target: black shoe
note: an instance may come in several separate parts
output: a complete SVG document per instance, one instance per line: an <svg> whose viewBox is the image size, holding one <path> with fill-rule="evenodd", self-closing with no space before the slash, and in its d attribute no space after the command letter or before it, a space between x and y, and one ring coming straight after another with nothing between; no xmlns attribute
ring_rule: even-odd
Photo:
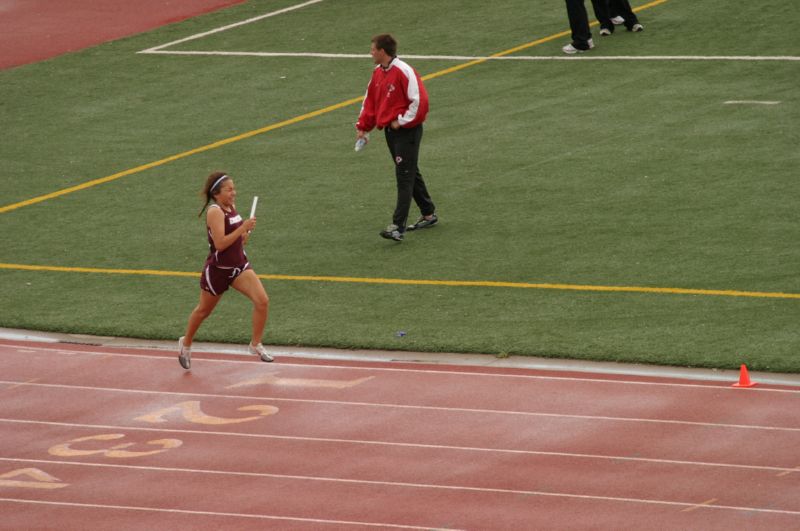
<svg viewBox="0 0 800 531"><path fill-rule="evenodd" d="M403 241L403 233L399 231L399 226L391 224L379 233L381 237L398 241Z"/></svg>
<svg viewBox="0 0 800 531"><path fill-rule="evenodd" d="M420 216L417 221L413 224L408 226L406 230L414 230L432 227L434 225L438 222L438 216L434 213L430 219L426 219L425 216Z"/></svg>

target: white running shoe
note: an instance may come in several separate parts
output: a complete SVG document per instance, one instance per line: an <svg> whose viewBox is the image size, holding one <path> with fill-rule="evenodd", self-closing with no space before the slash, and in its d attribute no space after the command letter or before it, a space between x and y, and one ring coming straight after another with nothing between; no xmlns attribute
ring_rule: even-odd
<svg viewBox="0 0 800 531"><path fill-rule="evenodd" d="M624 24L625 19L623 17L619 16L615 16L610 19L613 24L616 25L620 25Z"/></svg>
<svg viewBox="0 0 800 531"><path fill-rule="evenodd" d="M263 345L264 344L260 343L256 345L249 344L248 347L249 352L252 354L258 355L262 361L267 362L272 362L273 358L267 351Z"/></svg>
<svg viewBox="0 0 800 531"><path fill-rule="evenodd" d="M644 29L642 24L636 23L638 24L634 24L631 28L630 31L635 32L640 32Z"/></svg>
<svg viewBox="0 0 800 531"><path fill-rule="evenodd" d="M571 43L570 43L561 48L564 53L572 55L573 54L582 53L591 49L594 48L593 39L588 39L587 43L589 47L587 50L577 48Z"/></svg>
<svg viewBox="0 0 800 531"><path fill-rule="evenodd" d="M599 34L602 36L608 36L612 35L612 31L610 29L606 28L602 28L601 30L600 28Z"/></svg>
<svg viewBox="0 0 800 531"><path fill-rule="evenodd" d="M181 336L178 341L179 353L179 362L182 367L188 371L191 367L191 347L185 347L183 343L184 337L185 336Z"/></svg>

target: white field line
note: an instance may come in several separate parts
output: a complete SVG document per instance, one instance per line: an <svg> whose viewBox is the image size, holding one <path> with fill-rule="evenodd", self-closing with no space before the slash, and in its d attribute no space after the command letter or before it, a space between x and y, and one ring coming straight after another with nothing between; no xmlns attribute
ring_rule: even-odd
<svg viewBox="0 0 800 531"><path fill-rule="evenodd" d="M589 60L602 61L755 61L800 61L800 56L607 56L593 55L569 56L565 55L553 56L534 56L520 55L492 56L427 55L405 55L401 58L415 60L472 61L480 60L495 61L581 61ZM244 56L274 58L287 57L333 59L370 59L369 54L320 53L314 52L256 52L234 51L195 51L163 50L158 47L138 53L144 53L178 55L213 56Z"/></svg>
<svg viewBox="0 0 800 531"><path fill-rule="evenodd" d="M534 491L511 489L416 483L369 480L344 479L327 477L275 474L248 472L231 472L206 470L96 463L84 463L27 459L14 459L0 458L0 460L42 464L56 464L61 465L166 472L173 472L191 474L230 475L253 477L348 484L424 489L495 494L509 494L585 500L660 505L685 508L694 508L699 505L695 502L681 502L662 500L567 493ZM704 508L800 516L800 511L707 504L702 504ZM0 501L14 501L14 499L0 498ZM158 509L162 511L172 511L168 509ZM418 529L431 529L429 528L414 528Z"/></svg>
<svg viewBox="0 0 800 531"><path fill-rule="evenodd" d="M143 50L137 53L156 53L158 50L178 44L202 38L210 35L255 22L264 19L272 17L299 9L322 2L324 0L309 0L309 1L265 14L232 24L207 31L161 45L149 49Z"/></svg>
<svg viewBox="0 0 800 531"><path fill-rule="evenodd" d="M782 103L779 101L770 101L748 100L732 100L728 101L725 101L724 104L728 104L755 105L776 105Z"/></svg>
<svg viewBox="0 0 800 531"><path fill-rule="evenodd" d="M27 499L5 498L0 498L0 502L64 507L134 511L164 513L193 515L198 516L217 516L282 521L354 526L388 528L426 530L437 529L430 527L419 527L395 524L345 521L269 515L220 512L189 510L170 509L151 507L111 505L70 502L59 502Z"/></svg>
<svg viewBox="0 0 800 531"><path fill-rule="evenodd" d="M89 391L108 393L122 393L163 396L196 397L211 399L251 400L290 403L385 409L391 409L453 413L466 413L484 415L500 415L536 418L573 419L601 422L617 422L696 427L719 429L738 429L758 431L800 433L800 427L790 427L719 423L665 419L568 414L521 411L419 405L328 400L239 395L234 395L138 389L131 389L32 382L21 382L0 380L0 385L4 384L49 389L63 389Z"/></svg>
<svg viewBox="0 0 800 531"><path fill-rule="evenodd" d="M477 447L369 440L328 438L239 432L225 432L168 428L74 423L0 418L0 423L8 423L22 425L38 425L52 427L77 428L123 431L151 432L160 434L193 435L276 440L297 441L315 443L328 443L364 446L393 447L444 451L535 456L649 464L720 468L767 472L771 474L777 472L784 475L799 471L797 467L784 467L764 465L751 465L734 463L693 461L653 458L561 452L554 452L516 449Z"/></svg>
<svg viewBox="0 0 800 531"><path fill-rule="evenodd" d="M319 53L313 52L256 52L234 51L187 51L165 50L165 48L204 37L299 9L322 2L324 0L310 0L302 3L187 37L138 52L144 54L223 56L284 57L339 59L369 59L369 54ZM596 55L566 56L479 56L439 55L403 55L404 59L421 60L437 60L470 61L482 60L539 61L565 60L569 61L582 60L623 60L676 61L680 60L713 61L800 61L800 56L600 56Z"/></svg>
<svg viewBox="0 0 800 531"><path fill-rule="evenodd" d="M438 370L437 368L421 369L336 365L315 365L314 369L389 372L485 377L556 381L567 381L612 384L618 385L654 386L705 389L717 392L724 390L741 393L743 389L733 388L730 384L726 386L644 381L630 381L615 379L571 377L565 376L549 376L466 371L458 371ZM162 356L135 353L129 354L62 349L45 349L31 350L30 348L13 346L14 350L19 350L27 354L33 353L48 355L56 353L64 356L85 355L106 357L111 356L124 357L128 359L157 360L167 360L173 364L175 359ZM800 394L800 390L792 389L776 389L755 387L746 389L750 393L779 393ZM253 361L234 359L203 359L203 363L230 364L245 363L249 364ZM232 352L221 352L217 350L196 350L193 354L206 353L220 353L240 355L252 358L251 354L245 354L243 350ZM284 351L279 348L267 347L270 353L275 356L292 356L293 352ZM308 368L310 365L293 363L281 362L280 366ZM665 377L680 379L687 379L686 375L674 374ZM563 368L556 371L572 372L572 368ZM733 385L733 380L719 380ZM4 345L0 345L0 354L3 354ZM797 385L786 383L780 383L774 385ZM654 376L649 374L644 376L649 378ZM552 369L538 369L546 371Z"/></svg>

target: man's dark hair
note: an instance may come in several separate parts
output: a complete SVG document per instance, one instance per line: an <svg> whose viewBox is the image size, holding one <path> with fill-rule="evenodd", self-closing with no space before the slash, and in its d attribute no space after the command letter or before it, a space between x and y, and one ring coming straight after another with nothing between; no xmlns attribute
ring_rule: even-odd
<svg viewBox="0 0 800 531"><path fill-rule="evenodd" d="M384 50L388 55L392 57L396 57L397 51L397 42L394 37L390 34L381 34L373 37L371 42L374 43L376 48Z"/></svg>

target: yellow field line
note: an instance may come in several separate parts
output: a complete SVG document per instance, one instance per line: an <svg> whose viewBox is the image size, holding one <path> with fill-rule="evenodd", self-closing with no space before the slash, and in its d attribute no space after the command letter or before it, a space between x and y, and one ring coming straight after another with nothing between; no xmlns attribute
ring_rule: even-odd
<svg viewBox="0 0 800 531"><path fill-rule="evenodd" d="M286 120L177 154L110 175L50 193L15 203L0 207L0 214L89 188L112 181L200 153L214 149L261 134L281 128L349 106L362 101L363 95ZM569 35L570 31L564 31L493 54L489 57L500 57L508 55ZM433 79L477 65L487 61L487 59L479 59L449 68L424 76L423 80ZM638 11L664 3L669 0L656 0L633 10Z"/></svg>
<svg viewBox="0 0 800 531"><path fill-rule="evenodd" d="M473 66L486 62L493 58L501 57L509 55L564 37L571 35L571 31L567 30L533 41L490 55L486 58L478 59L452 67L425 76L421 79L427 80L446 75ZM662 4L669 0L655 0L633 10L637 12L646 9ZM596 20L589 25L593 27L599 25Z"/></svg>
<svg viewBox="0 0 800 531"><path fill-rule="evenodd" d="M419 286L506 288L555 290L565 290L591 292L614 292L656 294L716 296L761 298L794 299L800 300L800 293L764 292L745 291L627 286L609 286L554 283L535 283L492 281L471 281L381 278L297 275L261 274L259 278L270 280L326 282ZM98 268L53 266L0 263L0 269L23 271L37 271L82 273L184 277L197 277L200 272L184 272L174 271Z"/></svg>
<svg viewBox="0 0 800 531"><path fill-rule="evenodd" d="M190 150L130 169L64 189L16 203L0 207L0 213L3 213L50 199L85 189L108 182L190 156L221 147L225 145L303 121L353 104L362 101L362 96L348 100L261 128Z"/></svg>

